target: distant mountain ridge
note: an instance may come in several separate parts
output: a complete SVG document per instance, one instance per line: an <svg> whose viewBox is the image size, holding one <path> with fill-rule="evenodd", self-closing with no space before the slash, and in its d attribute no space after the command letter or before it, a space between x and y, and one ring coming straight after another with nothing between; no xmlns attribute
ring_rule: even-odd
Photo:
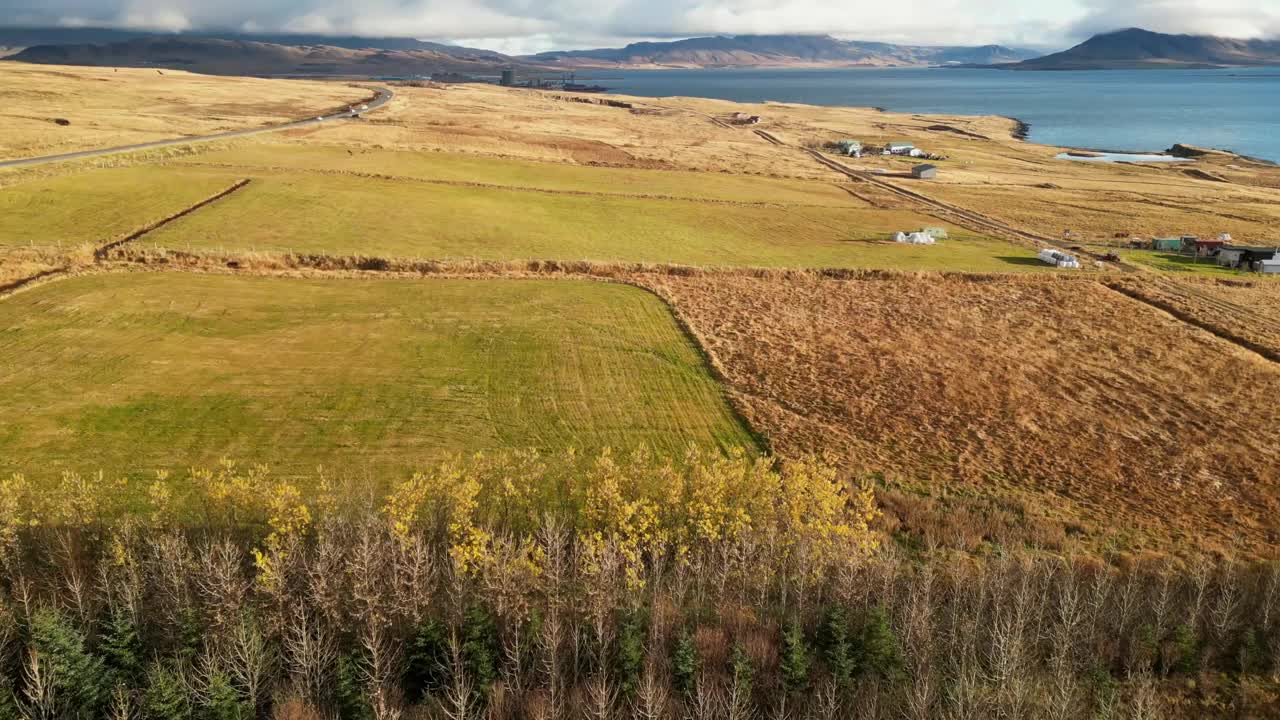
<svg viewBox="0 0 1280 720"><path fill-rule="evenodd" d="M647 42L633 43L621 48L546 52L523 57L531 62L581 68L655 66L698 68L721 67L842 66L913 66L970 63L993 64L1016 62L1038 56L1038 52L993 45L973 47L921 46L898 45L886 43L841 40L827 35L740 35L702 37L666 42Z"/></svg>
<svg viewBox="0 0 1280 720"><path fill-rule="evenodd" d="M1101 34L1065 51L1018 63L1007 67L1018 70L1077 70L1210 67L1280 65L1280 40L1245 40L1203 35L1174 35L1158 33L1138 28L1128 29Z"/></svg>
<svg viewBox="0 0 1280 720"><path fill-rule="evenodd" d="M510 57L495 52L413 41L399 49L341 47L327 43L341 38L316 38L326 44L288 45L257 40L225 39L185 35L147 36L103 44L36 45L11 56L7 60L32 63L97 66L175 68L210 74L239 75L421 75L437 73L496 73L501 68L518 63Z"/></svg>
<svg viewBox="0 0 1280 720"><path fill-rule="evenodd" d="M135 31L109 28L38 28L0 27L0 47L21 48L52 45L100 45L121 43L144 38L181 38L191 40L220 40L254 42L291 46L325 46L359 50L399 50L404 51L423 50L449 52L476 58L491 57L500 60L510 60L507 56L491 51L402 37L352 36L308 34L224 32L209 31L203 32L167 33L142 30Z"/></svg>

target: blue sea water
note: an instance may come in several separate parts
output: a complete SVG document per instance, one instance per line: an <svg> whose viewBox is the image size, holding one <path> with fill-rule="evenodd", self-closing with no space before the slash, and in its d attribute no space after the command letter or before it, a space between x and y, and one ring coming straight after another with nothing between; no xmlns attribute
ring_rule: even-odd
<svg viewBox="0 0 1280 720"><path fill-rule="evenodd" d="M1137 152L1161 151L1178 142L1224 149L1280 163L1280 68L1127 71L1023 72L1002 70L897 68L893 69L759 69L596 71L590 78L617 93L656 97L677 95L707 97L746 102L775 101L837 106L871 106L897 112L991 115L1016 117L1031 125L1031 141L1061 146Z"/></svg>

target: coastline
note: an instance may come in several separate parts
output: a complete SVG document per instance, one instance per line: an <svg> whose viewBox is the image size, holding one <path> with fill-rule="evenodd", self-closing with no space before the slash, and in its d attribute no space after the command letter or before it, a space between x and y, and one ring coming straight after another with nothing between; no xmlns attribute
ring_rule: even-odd
<svg viewBox="0 0 1280 720"><path fill-rule="evenodd" d="M1100 73L999 73L949 68L927 68L788 70L746 69L668 72L617 71L607 84L614 93L641 96L687 95L745 103L773 101L833 107L876 107L892 113L1000 116L1013 123L1013 138L1060 147L1098 148L1105 152L1117 152L1112 148L1150 148L1133 153L1158 153L1178 142L1191 142L1208 148L1227 148L1244 157L1280 162L1280 142L1268 127L1279 107L1270 91L1280 78L1244 83L1211 73L1171 69L1160 73L1115 71ZM1231 74L1254 78L1254 73L1238 70Z"/></svg>

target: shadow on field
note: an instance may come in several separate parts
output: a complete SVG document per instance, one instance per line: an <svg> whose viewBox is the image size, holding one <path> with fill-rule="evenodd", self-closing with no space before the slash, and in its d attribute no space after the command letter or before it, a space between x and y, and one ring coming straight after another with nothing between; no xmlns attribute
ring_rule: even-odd
<svg viewBox="0 0 1280 720"><path fill-rule="evenodd" d="M1034 257L1008 256L1000 256L995 259L1011 264L1028 266L1033 265L1044 265L1038 258Z"/></svg>

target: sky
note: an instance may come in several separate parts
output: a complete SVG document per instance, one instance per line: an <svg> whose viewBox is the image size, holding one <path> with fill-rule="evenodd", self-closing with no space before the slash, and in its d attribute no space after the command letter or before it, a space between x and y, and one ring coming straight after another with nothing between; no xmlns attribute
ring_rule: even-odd
<svg viewBox="0 0 1280 720"><path fill-rule="evenodd" d="M843 38L902 43L964 45L997 44L1048 49L1066 48L1097 32L1136 26L1163 32L1186 32L1242 37L1280 38L1280 0L905 0L868 2L841 0L0 0L0 24L23 26L114 27L167 31L227 31L409 36L515 53L621 45L631 41L719 34L824 33Z"/></svg>

